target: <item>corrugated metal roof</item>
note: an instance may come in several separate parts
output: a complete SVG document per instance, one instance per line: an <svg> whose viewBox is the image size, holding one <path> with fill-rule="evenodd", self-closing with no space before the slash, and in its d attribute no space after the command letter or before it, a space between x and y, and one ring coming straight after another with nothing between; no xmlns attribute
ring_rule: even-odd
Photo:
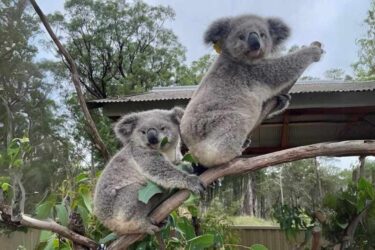
<svg viewBox="0 0 375 250"><path fill-rule="evenodd" d="M153 88L150 92L144 93L137 95L114 97L104 99L92 100L88 103L115 103L138 102L154 101L175 100L186 100L190 99L197 86L174 86L170 87L157 87ZM375 82L355 82L333 81L316 81L312 82L299 82L291 89L290 93L293 94L313 93L348 92L375 91Z"/></svg>

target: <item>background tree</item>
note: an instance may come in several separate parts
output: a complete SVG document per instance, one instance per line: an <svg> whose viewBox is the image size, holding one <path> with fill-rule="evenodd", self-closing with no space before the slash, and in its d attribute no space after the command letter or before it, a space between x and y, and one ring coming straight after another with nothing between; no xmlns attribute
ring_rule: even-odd
<svg viewBox="0 0 375 250"><path fill-rule="evenodd" d="M345 71L339 68L333 68L328 70L327 69L324 73L324 77L327 79L332 80L344 80L345 76Z"/></svg>
<svg viewBox="0 0 375 250"><path fill-rule="evenodd" d="M176 35L170 30L164 27L164 23L173 19L175 14L171 7L151 6L141 1L126 2L118 0L103 1L93 0L67 0L64 5L66 14L55 13L49 17L52 23L61 30L64 35L67 49L76 61L81 77L80 81L87 91L87 97L99 99L109 96L115 96L146 91L155 86L166 86L174 83L176 71L185 58L185 50L178 41ZM63 67L59 67L63 72L55 72L61 76L65 76L69 72Z"/></svg>
<svg viewBox="0 0 375 250"><path fill-rule="evenodd" d="M68 136L68 131L64 126L62 113L59 114L57 106L51 94L53 86L46 81L46 77L39 64L35 63L37 48L30 44L39 30L38 20L30 14L30 10L25 1L7 0L0 0L0 110L0 153L4 153L8 149L13 138L21 138L25 136L29 138L31 149L27 156L28 161L24 161L23 176L22 180L28 193L26 211L30 212L46 191L51 191L62 181L61 177L66 175L66 171L72 171L71 166L72 162L80 160ZM9 161L0 161L0 175L9 177Z"/></svg>
<svg viewBox="0 0 375 250"><path fill-rule="evenodd" d="M215 58L215 55L212 55L208 54L203 56L197 60L192 62L189 66L185 65L181 65L177 72L176 79L176 84L181 85L198 85L204 75L208 70L210 66L213 62Z"/></svg>
<svg viewBox="0 0 375 250"><path fill-rule="evenodd" d="M360 49L358 53L359 59L353 66L355 71L356 77L361 80L375 80L375 42L374 44L375 36L375 1L372 0L370 6L369 10L368 10L366 19L364 21L365 25L367 28L367 32L362 38L358 39L357 44L359 45Z"/></svg>

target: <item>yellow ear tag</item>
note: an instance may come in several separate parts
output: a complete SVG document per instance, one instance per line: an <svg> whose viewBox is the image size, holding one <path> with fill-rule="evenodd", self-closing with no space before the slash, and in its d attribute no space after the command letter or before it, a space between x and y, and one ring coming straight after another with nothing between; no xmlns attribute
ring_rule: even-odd
<svg viewBox="0 0 375 250"><path fill-rule="evenodd" d="M221 48L220 44L218 43L214 43L213 46L214 50L219 54L221 54L222 49Z"/></svg>

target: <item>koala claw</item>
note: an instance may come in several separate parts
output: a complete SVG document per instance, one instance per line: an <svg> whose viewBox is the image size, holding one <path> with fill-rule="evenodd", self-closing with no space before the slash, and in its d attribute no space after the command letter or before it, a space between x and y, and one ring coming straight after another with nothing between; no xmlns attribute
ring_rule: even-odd
<svg viewBox="0 0 375 250"><path fill-rule="evenodd" d="M251 139L250 138L246 138L246 139L242 146L242 150L244 150L250 146L251 144Z"/></svg>
<svg viewBox="0 0 375 250"><path fill-rule="evenodd" d="M322 48L322 44L318 41L315 41L311 43L311 46L316 46L314 47Z"/></svg>
<svg viewBox="0 0 375 250"><path fill-rule="evenodd" d="M203 194L206 188L205 186L197 176L190 176L189 181L190 182L189 185L188 189L193 192L197 194Z"/></svg>
<svg viewBox="0 0 375 250"><path fill-rule="evenodd" d="M160 231L161 229L161 228L155 225L151 225L146 229L146 233L150 235L154 235L155 233Z"/></svg>
<svg viewBox="0 0 375 250"><path fill-rule="evenodd" d="M169 219L166 219L161 222L160 223L155 220L156 219L150 218L151 224L152 224L160 228L161 229L167 224L168 220Z"/></svg>

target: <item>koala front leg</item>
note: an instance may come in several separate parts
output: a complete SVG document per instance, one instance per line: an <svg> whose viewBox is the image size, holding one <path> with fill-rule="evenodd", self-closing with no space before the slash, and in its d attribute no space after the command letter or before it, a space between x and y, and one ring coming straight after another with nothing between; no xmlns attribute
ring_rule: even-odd
<svg viewBox="0 0 375 250"><path fill-rule="evenodd" d="M195 193L202 193L205 188L198 176L194 175L190 175L176 169L174 165L164 158L165 157L158 152L149 150L151 151L137 152L133 154L135 160L143 175L148 179L165 188L170 189L176 188L181 189L186 189L190 190Z"/></svg>
<svg viewBox="0 0 375 250"><path fill-rule="evenodd" d="M270 87L272 96L275 96L283 92L287 89L289 89L302 74L309 65L320 60L323 51L320 47L320 43L314 41L309 47L305 47L295 52L279 58L266 59L254 65L253 66L253 74L258 81L266 84Z"/></svg>

